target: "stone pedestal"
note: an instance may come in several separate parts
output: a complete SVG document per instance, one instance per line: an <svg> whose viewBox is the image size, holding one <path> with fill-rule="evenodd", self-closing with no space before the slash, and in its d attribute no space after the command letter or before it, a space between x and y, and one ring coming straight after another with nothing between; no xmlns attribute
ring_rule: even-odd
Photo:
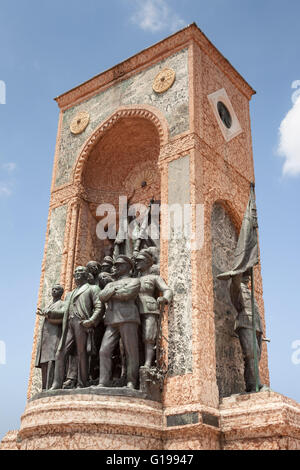
<svg viewBox="0 0 300 470"><path fill-rule="evenodd" d="M133 397L109 396L77 394L41 398L28 403L21 419L21 425L18 437L20 444L20 450L76 450L80 449L85 450L91 449L98 450L137 450L162 449L162 426L163 420L162 405L158 403Z"/></svg>
<svg viewBox="0 0 300 470"><path fill-rule="evenodd" d="M274 392L262 392L257 394L236 395L223 399L218 410L192 405L188 407L164 410L160 403L133 397L109 396L85 394L66 394L39 398L29 402L22 417L20 431L9 432L1 442L0 450L40 450L44 449L55 450L154 450L300 450L300 405L294 401Z"/></svg>
<svg viewBox="0 0 300 470"><path fill-rule="evenodd" d="M223 435L223 449L229 450L300 450L300 405L296 402L281 395L273 392L264 392L255 394L236 395L223 399L220 405L220 418L221 428Z"/></svg>
<svg viewBox="0 0 300 470"><path fill-rule="evenodd" d="M18 440L18 430L14 430L16 431L10 431L5 435L3 439L0 443L0 450L20 450L20 444Z"/></svg>

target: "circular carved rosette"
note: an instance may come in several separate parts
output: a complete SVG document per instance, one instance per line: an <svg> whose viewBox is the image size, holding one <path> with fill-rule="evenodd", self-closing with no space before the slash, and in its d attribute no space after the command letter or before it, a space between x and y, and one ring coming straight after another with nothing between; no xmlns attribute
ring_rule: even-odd
<svg viewBox="0 0 300 470"><path fill-rule="evenodd" d="M86 112L79 112L74 118L71 123L70 128L71 132L76 135L81 133L85 130L88 125L90 120L90 115Z"/></svg>
<svg viewBox="0 0 300 470"><path fill-rule="evenodd" d="M157 75L154 80L153 85L153 90L157 93L163 93L167 91L173 84L175 80L176 75L175 71L169 68L165 68L160 72Z"/></svg>
<svg viewBox="0 0 300 470"><path fill-rule="evenodd" d="M135 172L127 177L123 184L124 189L126 193L126 194L130 194L134 193L134 191L143 187L149 186L153 183L155 171L155 170L154 166L150 168L141 168L138 174Z"/></svg>

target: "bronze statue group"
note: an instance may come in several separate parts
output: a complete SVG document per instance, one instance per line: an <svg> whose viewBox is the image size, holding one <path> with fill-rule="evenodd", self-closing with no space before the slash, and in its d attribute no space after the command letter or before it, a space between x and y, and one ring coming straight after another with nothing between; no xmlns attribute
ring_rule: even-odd
<svg viewBox="0 0 300 470"><path fill-rule="evenodd" d="M119 232L115 240L112 256L105 256L101 263L92 260L85 266L77 266L74 272L75 288L62 300L64 289L59 284L52 287L53 302L44 310L38 309L38 314L42 317L41 334L36 357L36 367L42 368L42 390L67 388L104 387L126 387L130 389L136 389L142 386L142 382L159 382L164 374L161 370L165 368L159 354L161 335L161 317L166 306L172 302L173 293L160 275L158 242L147 235L151 226L151 205L159 202L152 199L141 224L136 223L134 240L127 236L127 224L120 224ZM258 306L254 296L254 285L253 268L259 262L257 238L257 223L254 186L251 182L250 195L234 257L233 267L230 271L217 275L218 279L225 280L232 279L229 286L231 301L237 312L235 330L239 338L244 360L245 391L250 392L267 389L260 381L258 363L261 356L263 333ZM251 292L248 286L251 277ZM159 233L159 220L157 226Z"/></svg>
<svg viewBox="0 0 300 470"><path fill-rule="evenodd" d="M59 285L54 285L52 289L53 302L46 308L37 312L42 317L41 334L36 359L36 367L40 367L42 372L42 390L49 390L75 388L124 386L131 389L138 389L140 369L155 369L159 368L157 350L161 315L165 306L172 301L172 291L158 273L159 269L154 248L145 248L131 256L120 254L115 257L106 256L101 262L91 261L85 266L77 266L74 272L75 288L62 300L64 289Z"/></svg>

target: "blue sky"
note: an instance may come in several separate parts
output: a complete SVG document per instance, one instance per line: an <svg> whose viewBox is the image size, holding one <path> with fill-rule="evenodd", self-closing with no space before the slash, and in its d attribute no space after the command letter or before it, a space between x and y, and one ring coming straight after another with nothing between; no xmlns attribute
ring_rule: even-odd
<svg viewBox="0 0 300 470"><path fill-rule="evenodd" d="M25 406L36 306L47 219L52 168L58 117L58 110L54 97L131 56L194 21L254 88L257 92L251 103L252 128L264 292L268 336L271 340L269 347L269 360L272 389L300 401L300 353L292 349L293 342L300 349L299 269L300 133L300 101L292 97L300 78L300 2L296 0L286 2L275 0L111 0L107 2L97 0L50 0L0 0L0 80L6 84L6 104L0 104L0 146L1 284L0 340L6 344L6 365L0 365L0 438L10 429L17 429ZM280 125L281 129L281 151L287 158L278 155Z"/></svg>

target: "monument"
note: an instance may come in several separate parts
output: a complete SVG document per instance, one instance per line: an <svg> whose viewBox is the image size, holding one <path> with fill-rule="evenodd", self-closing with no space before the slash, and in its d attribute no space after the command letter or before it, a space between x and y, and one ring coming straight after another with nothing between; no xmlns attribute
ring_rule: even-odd
<svg viewBox="0 0 300 470"><path fill-rule="evenodd" d="M212 44L196 25L191 25L55 99L60 111L46 240L38 302L39 314L36 322L28 390L28 399L19 430L8 432L1 444L1 449L101 449L105 450L292 449L300 448L300 405L270 390L261 271L257 238L249 255L249 237L257 235L256 214L252 208L248 216L247 205L254 204L254 175L249 106L254 90ZM44 326L51 319L50 306L56 301L61 303L55 317L56 353L46 358L41 372L41 348L45 343ZM51 304L50 290L59 283L66 293L63 301L56 291Z"/></svg>

